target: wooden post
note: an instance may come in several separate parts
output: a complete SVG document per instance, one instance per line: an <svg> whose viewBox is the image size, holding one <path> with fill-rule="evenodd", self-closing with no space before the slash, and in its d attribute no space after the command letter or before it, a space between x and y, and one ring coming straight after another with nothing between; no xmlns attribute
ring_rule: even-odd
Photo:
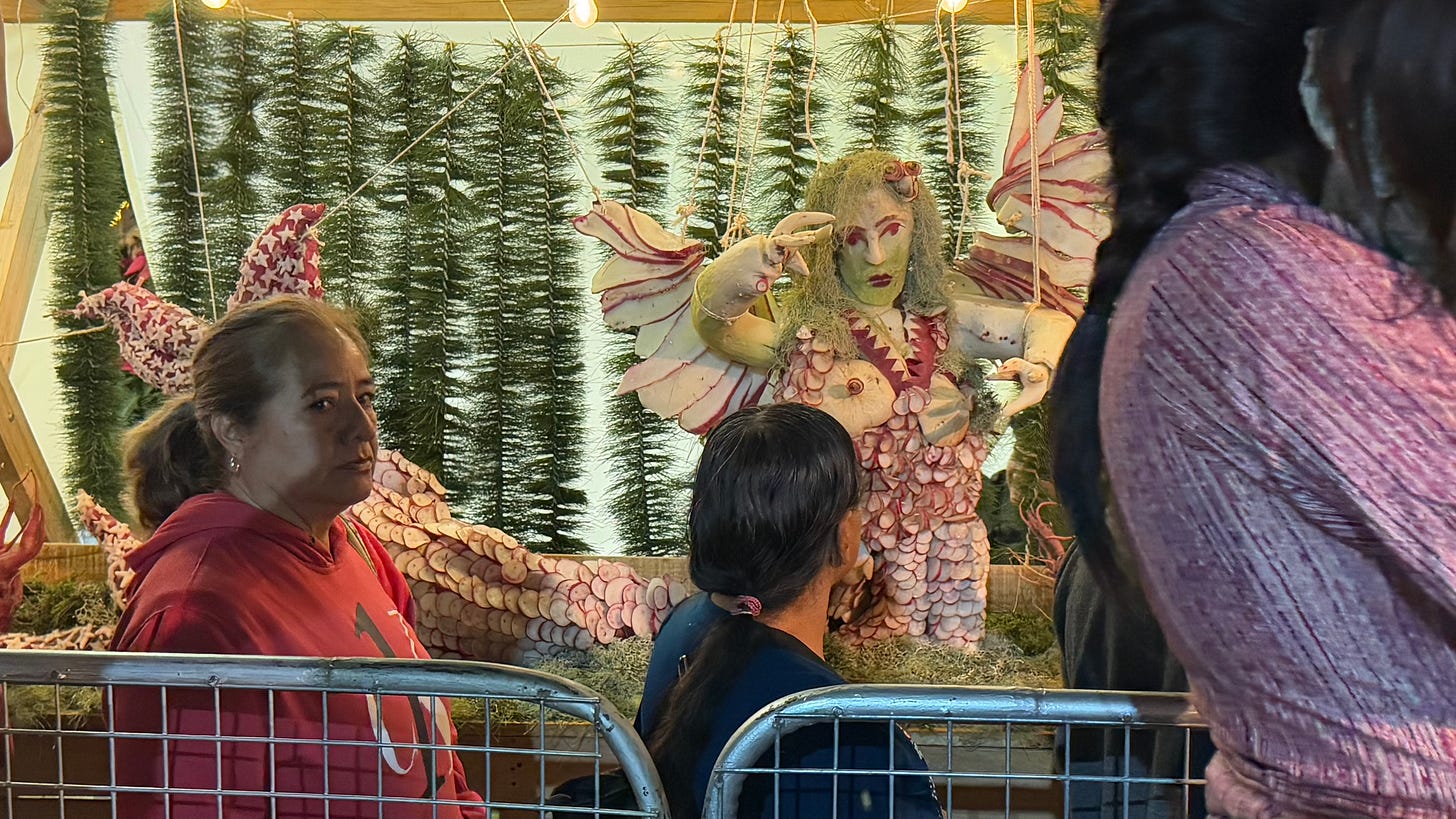
<svg viewBox="0 0 1456 819"><path fill-rule="evenodd" d="M67 506L43 456L9 377L16 347L40 267L49 219L44 190L44 171L41 161L46 128L42 101L37 100L15 158L10 190L0 217L0 289L0 486L21 516L27 518L36 502L45 512L48 541L73 541L76 535ZM19 482L28 473L34 473L39 489L35 498Z"/></svg>
<svg viewBox="0 0 1456 819"><path fill-rule="evenodd" d="M43 458L14 389L7 377L0 377L0 481L19 514L28 519L33 505L38 502L46 515L47 541L73 542L76 537L67 506ZM24 474L34 471L39 483L39 498L33 498L19 483Z"/></svg>
<svg viewBox="0 0 1456 819"><path fill-rule="evenodd" d="M49 219L49 213L45 200L42 154L46 128L43 100L38 99L30 114L27 126L14 159L14 168L10 189L0 216L0 270L0 374L8 374L16 353L13 343L18 340L40 267Z"/></svg>

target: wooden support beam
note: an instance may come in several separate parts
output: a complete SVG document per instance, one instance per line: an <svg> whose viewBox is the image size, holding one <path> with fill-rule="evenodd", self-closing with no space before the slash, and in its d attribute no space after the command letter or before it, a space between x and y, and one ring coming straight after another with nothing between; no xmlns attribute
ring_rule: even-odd
<svg viewBox="0 0 1456 819"><path fill-rule="evenodd" d="M49 219L44 190L44 171L41 160L46 127L42 101L38 99L29 116L29 122L14 159L12 182L0 218L0 279L0 378L9 373L17 350L13 343L18 340L40 269Z"/></svg>
<svg viewBox="0 0 1456 819"><path fill-rule="evenodd" d="M38 502L46 515L47 540L73 542L76 535L67 506L47 466L8 376L0 376L0 483L13 502L18 513L28 519L33 505ZM22 477L33 470L39 484L38 498L31 497L24 487L18 486Z"/></svg>
<svg viewBox="0 0 1456 819"><path fill-rule="evenodd" d="M37 501L46 514L48 540L74 540L75 534L67 507L41 452L8 374L16 352L12 342L18 340L41 264L49 216L45 198L42 153L46 125L42 102L37 100L15 158L11 186L0 219L0 301L0 486L23 518L28 518ZM36 475L39 497L32 497L19 481L30 471Z"/></svg>
<svg viewBox="0 0 1456 819"><path fill-rule="evenodd" d="M257 14L285 17L290 14L301 20L329 20L370 22L436 22L501 21L505 19L499 0L416 0L406 3L395 0L247 0L244 5ZM731 0L597 0L602 23L725 23L734 4ZM811 7L820 23L831 24L874 19L888 6L887 0L811 0ZM1004 25L1013 23L1015 6L1024 0L970 0L960 16L971 23ZM547 21L556 19L566 8L566 0L508 0L511 13L519 21ZM119 22L141 20L164 4L154 0L113 0L108 17ZM780 8L779 0L738 0L735 22L753 20L756 1L758 21L772 21ZM893 6L897 19L909 22L926 22L935 10L937 0L901 0ZM20 22L44 22L45 0L22 0ZM802 2L783 3L785 16L800 24L807 21ZM1085 8L1096 10L1099 0L1077 0ZM219 14L236 14L236 6L230 6ZM602 27L601 36L612 37L609 27Z"/></svg>

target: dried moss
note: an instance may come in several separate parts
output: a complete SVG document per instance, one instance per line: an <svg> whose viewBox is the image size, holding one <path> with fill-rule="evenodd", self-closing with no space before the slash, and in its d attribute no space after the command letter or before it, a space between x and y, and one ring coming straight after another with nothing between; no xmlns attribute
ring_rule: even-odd
<svg viewBox="0 0 1456 819"><path fill-rule="evenodd" d="M1019 613L993 613L988 615L988 631L1003 636L1016 646L1024 655L1031 657L1040 657L1056 646L1056 637L1051 619L1043 615Z"/></svg>
<svg viewBox="0 0 1456 819"><path fill-rule="evenodd" d="M42 634L83 625L115 625L120 617L105 584L81 582L71 579L52 584L29 583L25 586L23 602L17 610L10 627L11 632Z"/></svg>
<svg viewBox="0 0 1456 819"><path fill-rule="evenodd" d="M1027 655L1007 636L994 631L988 634L980 651L969 653L948 646L927 644L906 638L879 643L868 647L848 647L832 636L826 644L826 661L850 683L918 684L975 686L1029 687L1034 688L1061 687L1060 662L1054 650L1047 650L1037 655Z"/></svg>
<svg viewBox="0 0 1456 819"><path fill-rule="evenodd" d="M2 701L8 712L9 727L22 729L39 728L56 729L58 718L64 728L78 728L84 725L91 716L100 714L102 709L102 694L100 688L88 687L37 685L9 685Z"/></svg>
<svg viewBox="0 0 1456 819"><path fill-rule="evenodd" d="M969 654L954 648L901 639L866 647L849 647L832 635L826 642L826 661L850 683L891 683L995 686L1040 688L1061 686L1060 663L1049 619L1036 615L991 615L988 635L980 652ZM591 650L564 652L535 666L540 670L570 679L600 694L629 719L638 709L653 645L646 638L634 638ZM44 587L26 603L39 615L69 612L73 621L54 626L58 628L99 621L79 618L98 615L97 591L83 587L95 585L108 608L111 600L101 585L68 583ZM55 690L49 686L11 686L8 702L13 726L52 725L57 708ZM492 700L490 714L492 724L534 724L541 718L537 705L522 701ZM100 692L89 688L62 688L60 714L79 720L100 710ZM451 708L456 724L481 724L485 718L485 699L456 699ZM563 715L547 712L548 722L572 721ZM115 622L114 609L110 609L108 622Z"/></svg>
<svg viewBox="0 0 1456 819"><path fill-rule="evenodd" d="M826 661L850 683L929 684L1048 688L1061 687L1060 661L1049 618L1020 614L994 614L989 619L989 634L980 651L972 654L950 647L923 643L906 638L866 647L849 647L832 635L826 642ZM614 704L625 717L637 713L652 648L651 640L635 638L585 652L569 651L537 665L537 669L571 679L595 691ZM537 707L523 702L494 702L491 711L492 722L534 723L540 718ZM457 723L480 722L484 717L482 701L458 701L452 710Z"/></svg>

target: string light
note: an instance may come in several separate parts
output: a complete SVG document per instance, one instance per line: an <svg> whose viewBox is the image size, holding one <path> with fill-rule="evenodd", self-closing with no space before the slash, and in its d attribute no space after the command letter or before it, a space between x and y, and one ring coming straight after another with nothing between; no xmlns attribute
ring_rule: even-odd
<svg viewBox="0 0 1456 819"><path fill-rule="evenodd" d="M939 5L940 9L947 13L954 14L961 12L968 5L968 0L940 0Z"/></svg>
<svg viewBox="0 0 1456 819"><path fill-rule="evenodd" d="M568 7L568 16L574 24L583 29L588 28L595 24L598 19L598 8L595 0L569 0Z"/></svg>
<svg viewBox="0 0 1456 819"><path fill-rule="evenodd" d="M209 9L220 10L227 6L229 0L201 0L202 4Z"/></svg>

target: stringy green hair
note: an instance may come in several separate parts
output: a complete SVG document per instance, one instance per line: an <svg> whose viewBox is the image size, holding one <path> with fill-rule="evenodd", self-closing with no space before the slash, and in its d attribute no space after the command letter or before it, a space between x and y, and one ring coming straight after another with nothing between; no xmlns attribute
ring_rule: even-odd
<svg viewBox="0 0 1456 819"><path fill-rule="evenodd" d="M798 278L786 298L777 346L781 367L786 367L789 355L797 348L800 327L812 328L817 338L827 341L840 359L856 359L860 357L844 314L853 306L837 269L837 253L842 241L842 225L876 186L883 186L898 199L898 195L885 179L885 174L899 159L884 151L861 151L819 168L808 184L805 197L805 210L829 212L838 218L833 235L802 249L803 256L810 273L809 279ZM912 244L904 290L896 304L916 315L936 315L949 312L950 300L946 288L947 267L943 254L943 222L934 197L926 184L918 183L919 196L908 203L913 219ZM942 355L942 365L957 373L965 367L958 355Z"/></svg>

